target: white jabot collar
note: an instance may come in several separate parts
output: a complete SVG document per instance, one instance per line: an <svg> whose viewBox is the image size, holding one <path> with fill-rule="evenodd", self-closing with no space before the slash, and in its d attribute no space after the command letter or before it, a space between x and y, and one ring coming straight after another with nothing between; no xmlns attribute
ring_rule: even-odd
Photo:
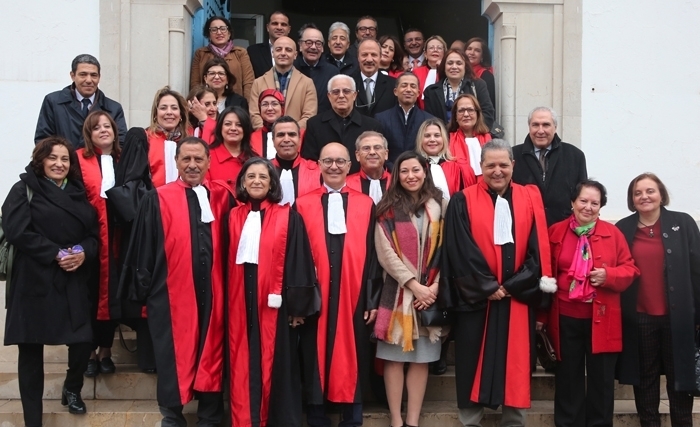
<svg viewBox="0 0 700 427"><path fill-rule="evenodd" d="M254 264L258 264L261 229L261 218L260 211L250 211L247 217L242 230L236 256L236 264L242 264L247 263Z"/></svg>
<svg viewBox="0 0 700 427"><path fill-rule="evenodd" d="M512 232L512 217L510 208L507 200L498 195L497 196L495 205L494 224L494 244L499 245L503 245L509 243L514 243Z"/></svg>
<svg viewBox="0 0 700 427"><path fill-rule="evenodd" d="M106 191L114 187L115 183L115 175L113 159L111 155L101 155L100 160L102 175L101 187L100 196L106 199L108 198Z"/></svg>
<svg viewBox="0 0 700 427"><path fill-rule="evenodd" d="M281 205L288 204L293 205L295 201L295 194L293 176L292 171L288 169L282 169L280 176L280 180L282 192L282 200L278 203Z"/></svg>
<svg viewBox="0 0 700 427"><path fill-rule="evenodd" d="M481 154L481 145L477 138L471 137L466 137L465 142L469 155L470 164L476 176L482 175L482 171L480 166Z"/></svg>
<svg viewBox="0 0 700 427"><path fill-rule="evenodd" d="M167 140L164 143L164 152L165 180L166 184L172 182L176 181L179 176L175 159L176 153L177 144L175 141Z"/></svg>
<svg viewBox="0 0 700 427"><path fill-rule="evenodd" d="M204 223L209 223L215 220L208 197L207 190L203 185L199 185L195 187L191 187L197 196L201 212L201 221Z"/></svg>
<svg viewBox="0 0 700 427"><path fill-rule="evenodd" d="M344 209L342 196L339 190L334 190L324 184L329 191L328 204L328 232L331 234L343 234L347 233L345 213Z"/></svg>
<svg viewBox="0 0 700 427"><path fill-rule="evenodd" d="M446 200L450 200L449 187L444 172L442 168L438 163L440 158L436 156L430 156L430 170L435 186L443 192L443 196Z"/></svg>
<svg viewBox="0 0 700 427"><path fill-rule="evenodd" d="M274 146L273 137L273 135L271 131L267 132L266 151L266 156L268 160L271 160L275 158L276 154L276 150Z"/></svg>
<svg viewBox="0 0 700 427"><path fill-rule="evenodd" d="M377 179L372 179L368 178L370 183L369 188L369 197L373 200L375 205L379 203L383 195L381 185L381 180Z"/></svg>

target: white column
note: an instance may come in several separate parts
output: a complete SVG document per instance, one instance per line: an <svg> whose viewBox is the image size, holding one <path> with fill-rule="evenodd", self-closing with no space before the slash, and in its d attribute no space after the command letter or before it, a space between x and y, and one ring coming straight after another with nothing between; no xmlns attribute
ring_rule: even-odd
<svg viewBox="0 0 700 427"><path fill-rule="evenodd" d="M503 25L501 33L501 54L500 77L501 87L498 93L500 94L501 115L502 125L505 130L505 139L512 145L516 144L515 136L516 122L515 118L516 114L516 25Z"/></svg>
<svg viewBox="0 0 700 427"><path fill-rule="evenodd" d="M170 17L168 21L169 25L168 31L169 35L169 84L172 89L184 94L187 92L185 65L183 62L185 57L185 36L184 19L181 17Z"/></svg>

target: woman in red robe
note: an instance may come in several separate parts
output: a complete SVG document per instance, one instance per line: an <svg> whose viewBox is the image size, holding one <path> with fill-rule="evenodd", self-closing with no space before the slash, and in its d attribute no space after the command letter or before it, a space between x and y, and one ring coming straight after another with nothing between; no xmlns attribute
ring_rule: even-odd
<svg viewBox="0 0 700 427"><path fill-rule="evenodd" d="M236 185L236 180L243 165L247 159L260 155L251 146L252 127L250 117L247 112L240 107L227 107L219 116L213 142L210 147L210 166L206 176L208 180L223 180L233 189Z"/></svg>
<svg viewBox="0 0 700 427"><path fill-rule="evenodd" d="M480 160L481 149L488 141L492 139L489 130L484 121L483 114L477 98L470 94L461 94L456 99L452 109L451 118L448 127L450 134L449 148L454 157L467 159L477 176L481 175Z"/></svg>

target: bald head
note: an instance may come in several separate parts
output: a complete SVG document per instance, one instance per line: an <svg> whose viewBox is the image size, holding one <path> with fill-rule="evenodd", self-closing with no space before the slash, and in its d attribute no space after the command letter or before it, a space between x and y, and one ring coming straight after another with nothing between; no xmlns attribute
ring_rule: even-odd
<svg viewBox="0 0 700 427"><path fill-rule="evenodd" d="M345 184L346 178L351 166L351 162L348 149L343 144L332 142L325 145L322 149L319 158L319 162L324 183L331 188L335 190L340 190Z"/></svg>
<svg viewBox="0 0 700 427"><path fill-rule="evenodd" d="M275 67L278 72L284 73L288 71L292 68L293 62L297 55L295 42L290 38L286 36L283 36L274 41L273 48L273 56L275 63Z"/></svg>

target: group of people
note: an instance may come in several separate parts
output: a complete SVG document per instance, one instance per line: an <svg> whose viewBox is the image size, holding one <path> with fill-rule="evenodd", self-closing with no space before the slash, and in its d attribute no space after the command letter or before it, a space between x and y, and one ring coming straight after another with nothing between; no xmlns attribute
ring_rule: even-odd
<svg viewBox="0 0 700 427"><path fill-rule="evenodd" d="M378 37L376 19L360 17L352 45L349 27L340 21L329 27L327 56L323 33L311 23L299 30L299 58L287 14L274 12L267 23L269 42L243 49L233 45L231 24L223 17L210 17L203 29L211 44L195 52L187 98L167 86L155 94L149 128L127 128L121 106L99 90L100 64L92 55L79 55L72 63L70 86L46 96L39 116L32 159L2 206L4 232L17 251L8 291L5 345L19 345L18 376L26 426L41 426L43 379L43 345L69 345L69 362L61 400L73 414L87 412L80 395L84 377L115 372L110 350L118 322L136 329L140 369L158 374L157 399L165 426L187 426L182 406L197 398L199 426L215 426L223 422L223 389L228 388L233 426L301 426L303 407L309 427L329 427L328 403L339 405L342 426L362 426L363 384L371 378L371 366L379 366L393 426L418 426L429 372L444 373L444 342L454 338L457 403L463 426L479 426L485 408L502 407L502 425L524 426L530 399L530 377L535 365L534 331L545 329L557 354L554 424L561 426L612 425L614 380L633 385L642 426L659 425L659 375L666 374L673 426L691 426L694 383L694 337L700 298L700 231L690 215L667 210L669 192L656 174L644 173L631 180L627 197L632 215L613 225L598 218L608 199L604 185L588 177L584 152L558 138L556 113L548 107L536 107L529 115L526 141L514 147L490 134L495 119L493 77L487 45L479 39L447 47L443 38L408 29L402 47L395 36ZM405 386L408 394L405 417L400 409Z"/></svg>

